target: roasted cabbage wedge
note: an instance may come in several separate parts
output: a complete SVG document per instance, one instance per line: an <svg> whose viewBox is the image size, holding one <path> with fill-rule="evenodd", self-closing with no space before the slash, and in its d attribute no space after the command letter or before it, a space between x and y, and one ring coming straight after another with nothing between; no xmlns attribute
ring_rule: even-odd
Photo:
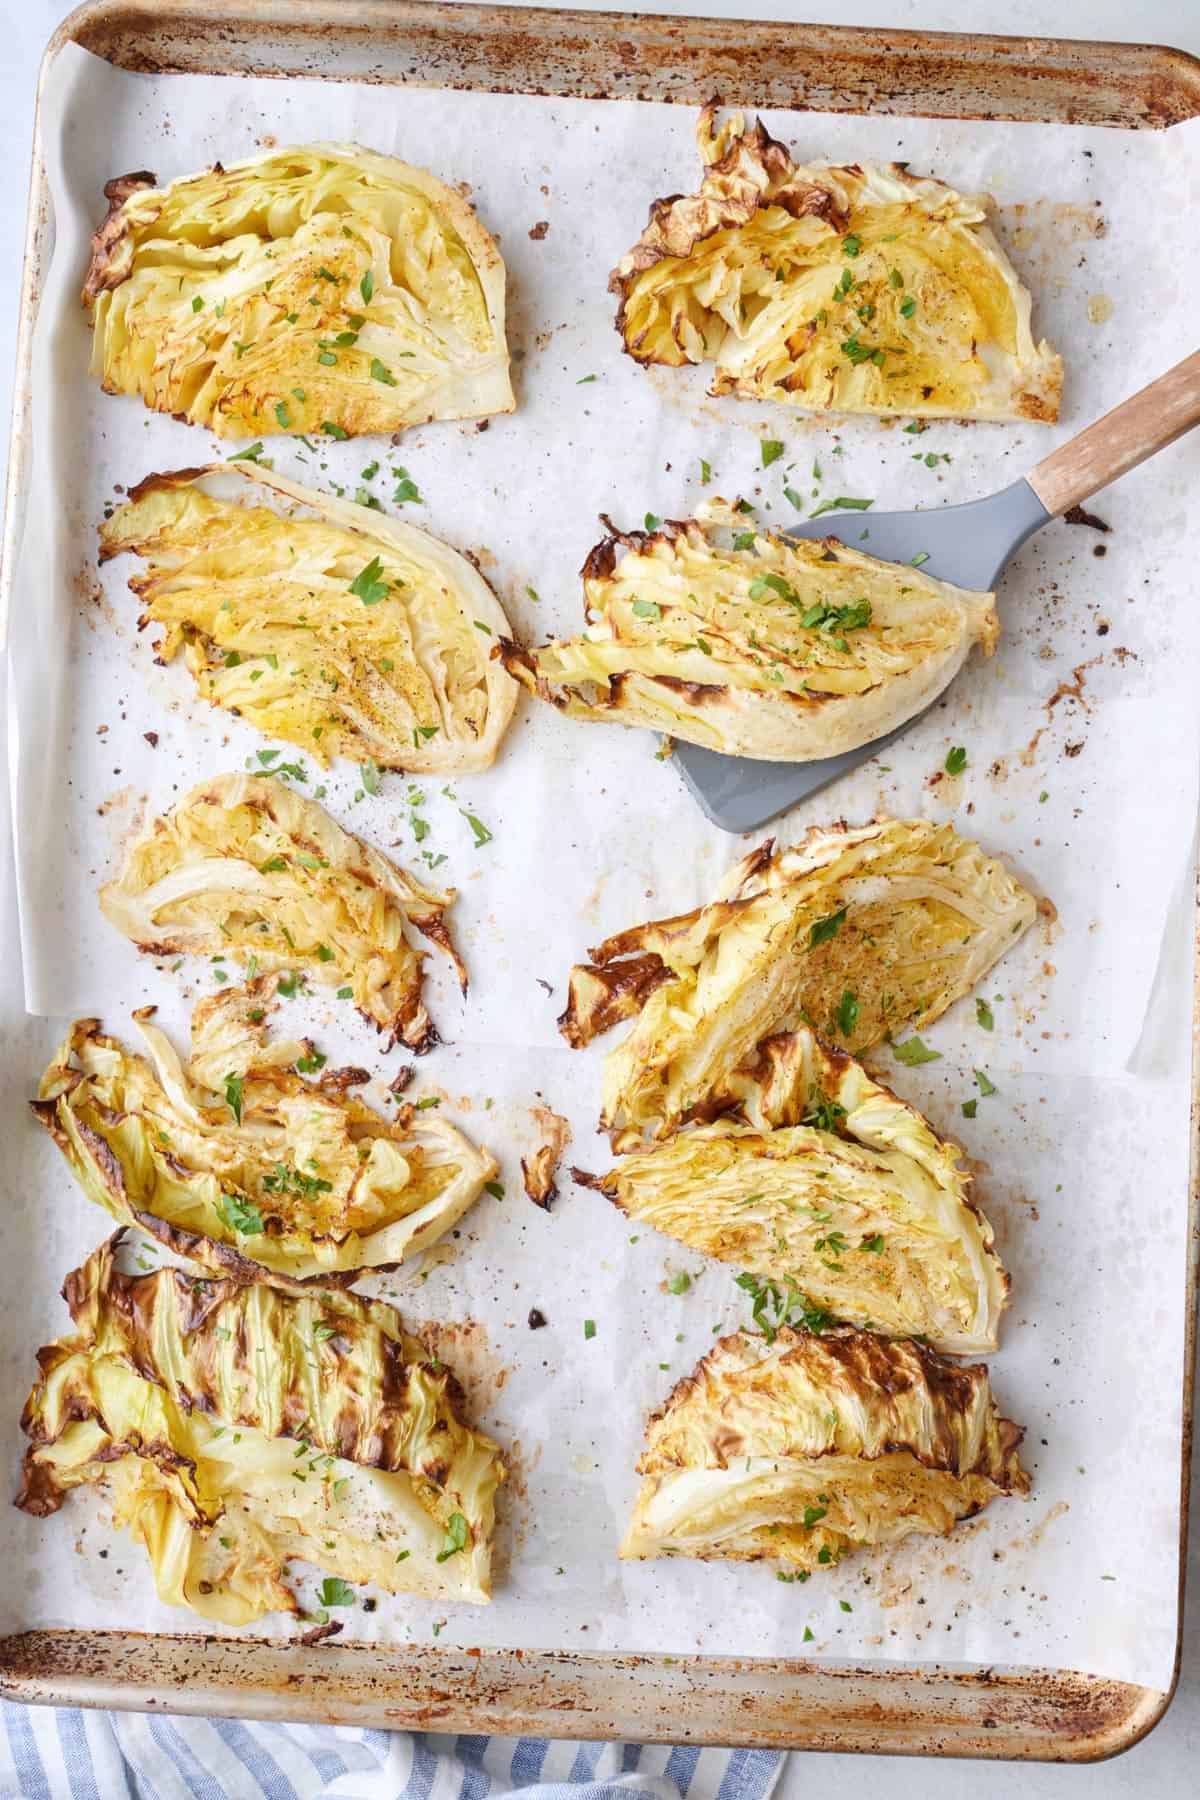
<svg viewBox="0 0 1200 1800"><path fill-rule="evenodd" d="M913 1534L944 1535L999 1495L1027 1493L1030 1481L1017 1456L1023 1430L998 1415L985 1366L953 1364L919 1342L890 1340L849 1328L819 1334L785 1327L771 1340L743 1331L721 1340L651 1418L638 1471L645 1477L620 1554L632 1559L675 1555L742 1560L773 1559L803 1574L837 1563L851 1548L893 1544Z"/></svg>
<svg viewBox="0 0 1200 1800"><path fill-rule="evenodd" d="M392 1267L434 1243L459 1221L498 1170L494 1159L434 1112L403 1106L388 1120L348 1090L369 1078L364 1069L337 1069L308 1080L295 1067L320 1062L308 1041L267 1041L263 1022L278 977L268 976L202 1004L193 1022L193 1056L187 1068L148 1010L134 1016L143 1047L140 1053L101 1033L97 1020L77 1020L42 1078L33 1111L59 1147L84 1191L121 1223L140 1226L174 1251L238 1280L270 1280L286 1286L319 1281L349 1282L363 1269Z"/></svg>
<svg viewBox="0 0 1200 1800"><path fill-rule="evenodd" d="M140 949L155 956L191 954L236 961L253 975L286 971L331 987L349 987L357 1010L386 1037L388 1048L399 1039L420 1054L438 1040L422 999L423 956L405 932L413 927L450 955L465 993L467 978L444 921L455 892L438 893L338 825L322 807L274 777L228 774L203 782L132 842L119 876L101 888L98 901L107 919Z"/></svg>
<svg viewBox="0 0 1200 1800"><path fill-rule="evenodd" d="M482 1603L489 1599L495 1492L506 1472L496 1443L467 1425L455 1376L408 1333L392 1307L348 1293L287 1294L276 1288L194 1278L170 1268L130 1277L115 1266L116 1235L65 1281L64 1294L76 1330L38 1350L39 1374L21 1419L29 1443L16 1505L40 1517L57 1511L71 1487L103 1483L112 1499L114 1520L148 1551L160 1598L224 1625L244 1625L270 1612L302 1610L286 1578L289 1559L304 1559L346 1580L440 1600Z"/></svg>
<svg viewBox="0 0 1200 1800"><path fill-rule="evenodd" d="M1054 421L1063 384L1061 359L1046 342L1034 342L1030 296L987 223L989 197L963 195L934 178L913 176L901 164L801 165L757 123L748 130L740 113L718 129L711 105L700 116L696 138L705 171L698 193L655 201L642 237L611 274L610 289L620 297L616 325L631 356L645 364L715 363L711 392L774 400L807 410Z"/></svg>
<svg viewBox="0 0 1200 1800"><path fill-rule="evenodd" d="M95 235L82 298L94 328L92 368L106 391L140 396L146 406L229 436L322 432L338 437L391 432L418 423L510 412L514 407L505 334L505 268L494 242L462 195L421 169L355 145L318 144L278 150L159 186L143 171L107 183L108 215Z"/></svg>
<svg viewBox="0 0 1200 1800"><path fill-rule="evenodd" d="M569 716L651 728L723 753L777 761L799 761L836 754L870 741L918 714L955 676L975 643L990 655L999 633L993 598L926 577L913 567L885 564L837 540L789 542L767 531L745 529L746 518L737 514L733 544L717 525L730 522L728 509L711 506L698 519L667 523L654 532L611 533L589 555L583 570L587 625L581 636L526 650L506 640L500 647L506 666L530 691Z"/></svg>
<svg viewBox="0 0 1200 1800"><path fill-rule="evenodd" d="M754 1063L735 1074L728 1086L741 1097L738 1110L623 1158L598 1184L632 1221L653 1227L692 1249L779 1284L790 1280L809 1304L832 1317L896 1337L919 1335L950 1354L993 1350L1009 1283L994 1249L992 1228L970 1199L971 1176L961 1167L959 1146L940 1138L920 1113L868 1076L860 1064L803 1028L766 1041Z"/></svg>
<svg viewBox="0 0 1200 1800"><path fill-rule="evenodd" d="M419 774L470 772L490 766L512 713L517 687L490 653L492 644L508 632L507 619L486 581L469 560L427 533L375 511L310 490L247 462L149 476L100 528L101 562L130 550L146 560L146 570L128 583L144 604L140 625L162 628L159 660L167 664L181 652L202 698L243 717L263 733L297 744L324 765L335 755Z"/></svg>
<svg viewBox="0 0 1200 1800"><path fill-rule="evenodd" d="M592 963L573 969L560 1031L575 1048L634 1013L637 1022L605 1059L601 1121L619 1151L667 1134L686 1119L724 1109L738 1097L730 1079L764 1039L806 1023L840 1047L863 1052L887 1036L931 1022L971 988L1031 924L1037 902L997 860L944 824L882 819L862 827L813 828L797 846L777 851L769 839L731 868L712 902L686 914L629 928L592 950Z"/></svg>

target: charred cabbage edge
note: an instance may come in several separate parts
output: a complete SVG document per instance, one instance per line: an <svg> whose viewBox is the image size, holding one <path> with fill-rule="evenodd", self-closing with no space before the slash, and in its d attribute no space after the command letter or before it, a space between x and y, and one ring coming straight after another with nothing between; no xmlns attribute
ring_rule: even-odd
<svg viewBox="0 0 1200 1800"><path fill-rule="evenodd" d="M721 1340L651 1418L638 1470L644 1477L620 1554L627 1559L673 1556L772 1561L806 1573L834 1563L854 1548L893 1544L912 1534L944 1535L1000 1495L1027 1493L1030 1481L1017 1456L1023 1431L998 1414L984 1366L952 1364L918 1342L894 1342L851 1328L819 1335L784 1328L770 1347L757 1335L741 1332Z"/></svg>
<svg viewBox="0 0 1200 1800"><path fill-rule="evenodd" d="M113 1503L114 1521L147 1549L160 1598L224 1625L244 1625L272 1611L300 1612L285 1572L289 1559L302 1558L346 1580L442 1600L482 1603L489 1598L495 1490L506 1473L496 1444L465 1423L456 1379L404 1327L391 1307L347 1293L286 1294L274 1287L195 1279L171 1268L129 1277L114 1266L119 1233L68 1278L63 1291L76 1329L38 1351L39 1373L21 1418L29 1442L17 1505L41 1517L58 1510L71 1487L103 1482ZM462 1552L438 1560L455 1514L467 1523Z"/></svg>
<svg viewBox="0 0 1200 1800"><path fill-rule="evenodd" d="M146 559L147 570L128 581L145 606L139 624L164 628L158 659L168 663L181 651L203 699L240 715L265 734L295 743L324 765L336 754L413 774L473 772L491 766L513 710L518 688L491 654L492 642L508 633L508 621L490 586L469 559L435 537L400 520L313 490L247 462L152 475L138 485L100 529L101 562L130 550ZM354 592L353 581L377 562L385 594L370 607Z"/></svg>
<svg viewBox="0 0 1200 1800"><path fill-rule="evenodd" d="M593 549L582 568L587 624L581 636L526 649L506 639L500 646L506 667L529 691L571 717L653 729L725 754L790 762L835 755L871 741L917 715L955 677L975 643L991 655L999 633L993 598L937 581L912 568L882 562L835 539L787 541L762 529L751 549L722 548L715 537L729 510L711 502L696 519L666 523L653 533L615 531ZM843 628L837 616L860 616L866 602L867 623ZM829 622L805 624L816 613Z"/></svg>
<svg viewBox="0 0 1200 1800"><path fill-rule="evenodd" d="M317 144L279 150L158 185L143 171L108 182L109 213L94 237L83 297L93 328L92 370L108 392L138 395L146 406L210 428L220 437L319 432L333 426L341 436L391 432L414 424L512 411L505 334L505 268L494 242L462 195L423 169L351 144Z"/></svg>
<svg viewBox="0 0 1200 1800"><path fill-rule="evenodd" d="M701 112L696 136L704 173L698 193L655 201L642 237L611 274L610 288L619 298L616 324L628 352L642 363L715 363L711 392L770 399L808 410L1053 421L1057 418L1062 382L1062 360L1046 342L1034 342L1030 296L987 223L989 197L964 195L932 177L915 177L899 164L801 165L757 123L748 129L740 113L717 129L715 104Z"/></svg>

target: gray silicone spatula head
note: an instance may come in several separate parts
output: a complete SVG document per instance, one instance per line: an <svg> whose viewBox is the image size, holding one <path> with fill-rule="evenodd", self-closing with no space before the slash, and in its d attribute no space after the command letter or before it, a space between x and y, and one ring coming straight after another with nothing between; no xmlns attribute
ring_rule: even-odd
<svg viewBox="0 0 1200 1800"><path fill-rule="evenodd" d="M1021 479L1002 491L977 501L918 512L881 513L834 510L789 531L785 536L811 539L832 536L881 560L901 564L917 562L923 571L960 587L989 592L1009 559L1025 540L1052 517L1026 480ZM908 728L911 718L889 735L833 757L801 763L782 763L726 756L697 745L676 741L673 762L708 818L723 830L738 833L754 830L872 756Z"/></svg>
<svg viewBox="0 0 1200 1800"><path fill-rule="evenodd" d="M1044 458L1027 477L980 501L911 513L834 510L795 528L788 536L810 538L833 536L882 560L902 564L917 561L926 572L961 587L981 591L992 590L1008 559L1036 529L1130 470L1200 422L1200 352L1194 353ZM677 740L673 761L711 822L732 833L754 830L872 756L903 733L911 719L886 736L835 757L800 763L773 763L724 755Z"/></svg>

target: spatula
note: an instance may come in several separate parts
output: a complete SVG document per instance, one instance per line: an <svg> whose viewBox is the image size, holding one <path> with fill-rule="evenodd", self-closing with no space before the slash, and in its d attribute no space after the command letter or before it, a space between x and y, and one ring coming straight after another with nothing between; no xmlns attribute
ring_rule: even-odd
<svg viewBox="0 0 1200 1800"><path fill-rule="evenodd" d="M825 514L783 535L795 538L835 537L888 562L917 563L925 572L970 590L991 591L1012 555L1036 531L1162 449L1200 422L1200 352L1196 352L1044 458L1026 477L978 501L915 512ZM677 741L672 759L708 818L723 830L740 834L757 828L868 759L907 730L911 718L889 734L834 757L800 763L769 762L723 755L700 746Z"/></svg>

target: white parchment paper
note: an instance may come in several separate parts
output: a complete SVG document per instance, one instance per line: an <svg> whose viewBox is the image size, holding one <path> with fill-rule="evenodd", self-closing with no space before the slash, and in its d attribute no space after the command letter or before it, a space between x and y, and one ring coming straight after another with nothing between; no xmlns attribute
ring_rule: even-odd
<svg viewBox="0 0 1200 1800"><path fill-rule="evenodd" d="M419 1065L420 1083L503 1158L506 1198L484 1200L444 1251L383 1286L412 1319L456 1323L443 1342L487 1425L512 1449L493 1605L482 1613L387 1597L348 1624L356 1637L480 1644L1074 1667L1166 1687L1176 1638L1200 632L1189 505L1200 464L1193 438L1095 502L1112 534L1056 523L1020 554L1002 584L1003 639L899 745L787 819L778 835L886 809L952 820L1006 858L1057 908L984 984L997 1021L989 1036L965 1001L927 1034L943 1060L885 1077L966 1143L1015 1288L992 1378L1005 1411L1026 1425L1031 1499L1000 1502L953 1538L860 1557L804 1586L779 1586L768 1569L616 1561L645 1413L745 1309L728 1271L626 1226L607 1201L568 1182L549 1216L523 1198L518 1169L537 1095L571 1118L578 1164L608 1166L594 1130L603 1046L571 1054L554 1030L570 962L611 930L700 902L744 845L708 827L650 738L522 707L496 769L455 784L421 783L473 982L465 1003L436 970L432 1007L447 1043ZM9 1280L0 1322L5 1467L15 1480L18 1411L37 1344L65 1327L57 1286L106 1227L22 1109L63 1019L84 1010L121 1032L133 1007L152 999L177 1029L210 973L156 970L103 924L93 894L137 823L216 770L241 767L262 741L239 722L198 706L184 669L156 667L121 565L95 570L94 527L121 483L223 453L206 434L100 393L85 377L89 340L77 294L106 176L148 166L163 179L276 142L353 138L465 183L506 256L519 411L487 428L439 424L410 433L382 462L407 466L425 500L406 515L479 556L522 637L571 628L581 616L577 571L604 510L626 524L695 507L705 457L717 492L748 494L775 523L794 517L782 487L924 507L990 492L1189 349L1198 136L1185 126L1165 134L772 113L769 127L808 158L898 157L1000 200L999 226L1036 295L1036 324L1067 356L1065 413L1058 427L935 425L919 438L872 422L833 425L705 395L703 371L644 373L620 354L604 279L640 230L650 198L696 184L692 113L659 105L122 74L72 48L57 59L42 113L57 237L36 334L32 481L10 625L11 744L24 1017L11 929L2 1081L10 1184L0 1234ZM0 1513L0 1542L26 1573L0 1590L0 1623L186 1628L187 1618L156 1605L143 1555L109 1533L92 1497L76 1496L55 1521ZM320 774L337 817L402 858L415 856L401 778L365 799L347 767ZM269 443L278 465L310 484L355 486L386 445ZM323 1048L370 1061L375 1045L326 1005L311 1016ZM962 1119L981 1067L1000 1091ZM761 434L785 440L785 458L762 471ZM969 752L961 778L939 774L951 744ZM478 850L461 810L478 814L494 836ZM683 1296L665 1289L680 1268L694 1277ZM402 1059L375 1057L385 1081Z"/></svg>

